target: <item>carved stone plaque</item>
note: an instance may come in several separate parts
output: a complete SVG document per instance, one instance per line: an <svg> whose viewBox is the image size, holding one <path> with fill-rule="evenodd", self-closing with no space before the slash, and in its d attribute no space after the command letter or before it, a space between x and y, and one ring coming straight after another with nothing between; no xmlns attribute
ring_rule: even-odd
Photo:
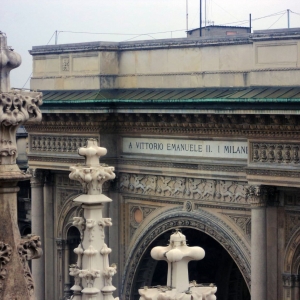
<svg viewBox="0 0 300 300"><path fill-rule="evenodd" d="M139 138L123 137L123 152L133 154L149 154L173 156L186 156L210 158L240 159L247 159L248 155L248 146L246 141L227 141L205 140L166 139L156 138Z"/></svg>

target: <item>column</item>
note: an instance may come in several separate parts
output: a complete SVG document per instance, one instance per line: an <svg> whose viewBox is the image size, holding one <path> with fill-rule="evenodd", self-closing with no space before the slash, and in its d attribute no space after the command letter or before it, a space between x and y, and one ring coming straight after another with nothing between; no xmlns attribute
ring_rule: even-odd
<svg viewBox="0 0 300 300"><path fill-rule="evenodd" d="M32 177L30 181L31 185L31 203L32 225L32 233L37 235L41 237L42 246L45 242L44 235L44 201L43 197L44 175L41 170L31 169ZM32 274L35 284L35 294L37 299L45 299L45 254L38 260L32 260Z"/></svg>
<svg viewBox="0 0 300 300"><path fill-rule="evenodd" d="M54 252L54 215L53 192L53 175L50 171L45 173L45 178L43 190L44 200L44 245L45 273L45 300L51 300L55 298L54 293L54 264L55 266L54 257L55 257Z"/></svg>
<svg viewBox="0 0 300 300"><path fill-rule="evenodd" d="M266 211L266 217L267 245L267 292L268 300L273 300L282 299L278 297L278 235L278 205L279 205L277 193L275 187L269 187L267 190L268 201Z"/></svg>
<svg viewBox="0 0 300 300"><path fill-rule="evenodd" d="M267 246L266 223L266 198L265 191L262 187L258 186L251 186L249 189L249 198L251 202L251 299L260 300L264 300L268 299L267 296Z"/></svg>

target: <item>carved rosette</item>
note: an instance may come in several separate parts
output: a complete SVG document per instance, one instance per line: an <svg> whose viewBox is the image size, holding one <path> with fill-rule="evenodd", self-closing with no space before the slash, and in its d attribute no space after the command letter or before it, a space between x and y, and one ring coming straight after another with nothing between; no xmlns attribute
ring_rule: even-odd
<svg viewBox="0 0 300 300"><path fill-rule="evenodd" d="M4 281L6 279L7 271L4 267L11 259L12 251L12 247L6 243L0 242L0 293L3 289Z"/></svg>

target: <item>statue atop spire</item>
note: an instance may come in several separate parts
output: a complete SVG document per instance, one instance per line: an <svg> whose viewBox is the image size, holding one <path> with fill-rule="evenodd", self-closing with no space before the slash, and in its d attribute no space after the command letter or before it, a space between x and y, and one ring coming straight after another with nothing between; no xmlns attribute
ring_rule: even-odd
<svg viewBox="0 0 300 300"><path fill-rule="evenodd" d="M165 260L168 264L168 268L167 285L164 287L151 288L145 287L139 290L140 300L166 300L170 299L187 300L193 299L198 300L216 300L215 294L218 288L213 285L205 286L196 284L196 282L189 283L188 266L189 261L194 260L200 260L204 258L206 252L200 247L189 247L186 243L186 237L176 228L176 232L171 235L169 245L165 247L160 246L152 248L151 253L152 258L156 260Z"/></svg>

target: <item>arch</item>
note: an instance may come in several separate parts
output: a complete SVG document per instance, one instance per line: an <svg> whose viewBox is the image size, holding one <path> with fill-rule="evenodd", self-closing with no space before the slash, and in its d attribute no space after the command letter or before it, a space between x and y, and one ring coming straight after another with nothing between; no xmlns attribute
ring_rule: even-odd
<svg viewBox="0 0 300 300"><path fill-rule="evenodd" d="M298 229L292 236L289 241L286 248L284 260L284 273L291 274L298 274L298 272L300 265L300 259L299 261L300 253L300 229Z"/></svg>
<svg viewBox="0 0 300 300"><path fill-rule="evenodd" d="M74 193L68 197L63 206L59 215L57 224L57 229L56 238L66 240L67 236L67 233L70 227L73 226L72 222L73 222L72 218L75 216L80 216L82 213L82 209L80 204L76 202L73 202L74 199L80 195L81 194Z"/></svg>
<svg viewBox="0 0 300 300"><path fill-rule="evenodd" d="M208 212L200 209L192 212L182 211L182 208L177 207L167 211L152 220L139 236L136 241L130 252L125 266L122 285L121 292L125 299L130 299L133 279L134 279L135 273L141 259L147 248L156 237L173 228L186 227L196 229L205 233L210 236L222 245L227 251L235 262L244 278L249 289L251 283L250 266L250 251L246 244L242 241L236 232L220 219Z"/></svg>

